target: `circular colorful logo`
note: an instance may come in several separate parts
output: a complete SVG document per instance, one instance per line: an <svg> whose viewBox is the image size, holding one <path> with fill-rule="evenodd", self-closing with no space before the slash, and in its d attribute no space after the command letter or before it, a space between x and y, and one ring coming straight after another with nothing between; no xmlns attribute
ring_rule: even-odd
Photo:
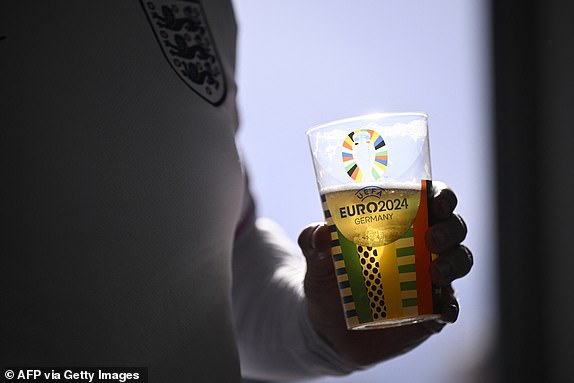
<svg viewBox="0 0 574 383"><path fill-rule="evenodd" d="M388 155L385 143L381 135L372 129L361 129L351 132L346 136L342 146L342 159L345 170L352 179L357 182L378 180L387 169Z"/></svg>

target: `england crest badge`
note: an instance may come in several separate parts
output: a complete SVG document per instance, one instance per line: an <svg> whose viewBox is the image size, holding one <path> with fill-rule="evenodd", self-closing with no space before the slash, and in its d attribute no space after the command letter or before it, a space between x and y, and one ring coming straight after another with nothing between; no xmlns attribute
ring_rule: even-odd
<svg viewBox="0 0 574 383"><path fill-rule="evenodd" d="M194 91L213 105L220 105L225 98L226 92L225 77L206 18L199 0L140 0L164 54L171 66L183 81Z"/></svg>

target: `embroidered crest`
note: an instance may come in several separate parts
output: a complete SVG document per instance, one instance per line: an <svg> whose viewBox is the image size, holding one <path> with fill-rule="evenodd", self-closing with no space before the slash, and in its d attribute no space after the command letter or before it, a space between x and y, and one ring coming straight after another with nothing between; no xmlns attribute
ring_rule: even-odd
<svg viewBox="0 0 574 383"><path fill-rule="evenodd" d="M226 93L226 86L221 64L201 4L199 0L140 0L165 56L178 75L188 86L202 97L214 105L218 105L224 100Z"/></svg>

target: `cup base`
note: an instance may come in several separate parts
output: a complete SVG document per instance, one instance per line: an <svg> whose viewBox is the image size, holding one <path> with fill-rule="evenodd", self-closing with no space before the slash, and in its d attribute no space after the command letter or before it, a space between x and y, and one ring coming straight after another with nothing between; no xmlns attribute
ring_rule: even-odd
<svg viewBox="0 0 574 383"><path fill-rule="evenodd" d="M405 317L393 319L386 319L381 321L364 323L359 324L354 326L348 329L355 331L370 330L402 326L413 324L431 320L439 319L441 315L437 314L429 314L427 315L422 315L414 317Z"/></svg>

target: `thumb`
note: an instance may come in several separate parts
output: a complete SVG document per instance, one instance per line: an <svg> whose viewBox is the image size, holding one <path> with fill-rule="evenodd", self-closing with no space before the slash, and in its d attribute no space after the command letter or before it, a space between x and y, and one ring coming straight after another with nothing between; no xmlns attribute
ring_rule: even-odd
<svg viewBox="0 0 574 383"><path fill-rule="evenodd" d="M299 236L298 243L306 259L307 267L306 282L312 280L323 281L327 278L333 278L333 263L331 259L331 234L327 225L323 224L311 225L305 228Z"/></svg>
<svg viewBox="0 0 574 383"><path fill-rule="evenodd" d="M331 255L331 232L326 224L309 226L303 230L299 237L298 242L306 259L307 269L304 281L304 289L308 304L309 316L319 334L324 334L323 330L337 328L345 333L346 329L334 267Z"/></svg>

